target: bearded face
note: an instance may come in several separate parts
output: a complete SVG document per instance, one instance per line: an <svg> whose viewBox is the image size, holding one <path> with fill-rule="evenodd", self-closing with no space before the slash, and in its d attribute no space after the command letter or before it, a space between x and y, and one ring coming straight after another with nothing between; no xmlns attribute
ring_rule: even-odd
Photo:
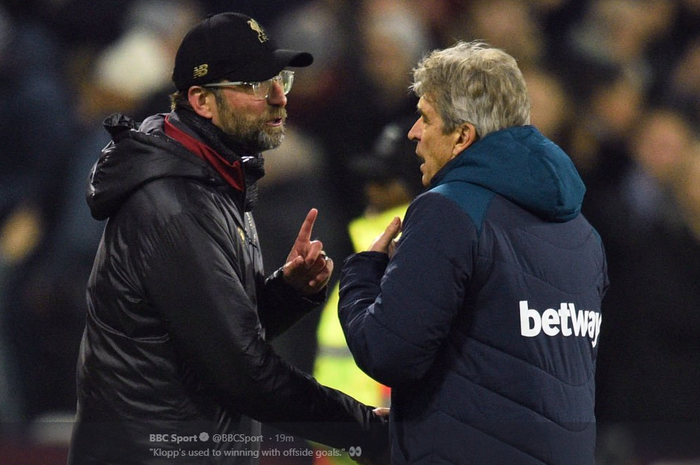
<svg viewBox="0 0 700 465"><path fill-rule="evenodd" d="M219 107L219 124L222 130L241 144L252 153L257 153L277 148L283 140L287 113L285 107L268 105L265 111L260 115L248 114L235 110L225 97L218 92L215 92L216 100Z"/></svg>

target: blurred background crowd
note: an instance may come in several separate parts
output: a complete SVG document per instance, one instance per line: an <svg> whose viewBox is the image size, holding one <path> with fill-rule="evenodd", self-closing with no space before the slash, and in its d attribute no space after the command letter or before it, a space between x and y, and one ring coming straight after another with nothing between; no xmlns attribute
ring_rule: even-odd
<svg viewBox="0 0 700 465"><path fill-rule="evenodd" d="M700 463L700 76L700 0L159 0L4 0L0 5L0 433L3 438L27 437L55 419L69 418L75 408L75 364L85 316L85 285L104 224L91 219L83 196L89 171L109 139L100 122L113 111L139 118L169 110L170 74L176 48L185 32L206 14L234 10L255 17L282 46L313 52L315 65L298 70L288 104L289 127L282 147L266 154L266 176L262 179L256 217L268 271L280 266L309 207L321 210L315 232L338 267L353 248L346 229L351 220L386 210L420 192L416 159L404 133L416 117L416 99L408 90L412 68L426 51L451 45L457 40L482 39L513 54L523 70L532 99L532 123L569 153L588 186L583 211L600 233L607 249L611 286L604 305L598 368L597 414L600 423L599 464ZM313 371L319 313L306 318L289 336L276 343L281 354L307 371Z"/></svg>

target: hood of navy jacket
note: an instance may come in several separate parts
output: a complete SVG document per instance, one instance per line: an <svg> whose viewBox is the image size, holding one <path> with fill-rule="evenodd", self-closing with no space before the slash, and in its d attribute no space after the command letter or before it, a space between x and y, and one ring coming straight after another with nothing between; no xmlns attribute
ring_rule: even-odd
<svg viewBox="0 0 700 465"><path fill-rule="evenodd" d="M580 213L585 190L585 186L572 161L566 153L554 143L541 134L535 127L529 125L509 128L489 134L475 143L444 166L436 175L432 181L432 187L451 182L458 181L476 184L504 197L542 218L551 221L563 222L573 219Z"/></svg>
<svg viewBox="0 0 700 465"><path fill-rule="evenodd" d="M126 199L137 189L148 182L165 177L186 177L211 185L224 185L225 183L205 161L190 152L181 144L165 135L163 128L165 114L154 115L146 119L141 125L123 115L115 114L105 119L104 126L113 139L102 151L100 158L93 167L88 180L87 193L87 202L94 219L102 220L112 216ZM177 118L171 113L171 121Z"/></svg>

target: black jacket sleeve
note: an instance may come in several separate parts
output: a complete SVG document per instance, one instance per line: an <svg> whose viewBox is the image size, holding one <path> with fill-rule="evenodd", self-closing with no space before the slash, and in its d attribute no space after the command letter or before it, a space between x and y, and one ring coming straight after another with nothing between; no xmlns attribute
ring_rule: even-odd
<svg viewBox="0 0 700 465"><path fill-rule="evenodd" d="M311 311L325 302L327 294L327 287L315 294L308 296L301 296L290 286L285 283L281 268L265 279L260 291L257 296L258 300L258 316L265 330L265 339L271 341L286 331Z"/></svg>
<svg viewBox="0 0 700 465"><path fill-rule="evenodd" d="M226 225L214 212L195 207L187 211L181 211L147 225L142 221L143 232L142 249L138 258L143 264L143 279L150 304L162 316L176 350L226 408L249 416L260 421L275 423L315 441L342 448L360 446L369 453L379 452L387 446L388 432L383 420L378 418L371 409L340 392L323 386L282 360L265 340L255 303L250 298L244 283L248 276L235 255L242 252L231 242L238 237L230 234Z"/></svg>

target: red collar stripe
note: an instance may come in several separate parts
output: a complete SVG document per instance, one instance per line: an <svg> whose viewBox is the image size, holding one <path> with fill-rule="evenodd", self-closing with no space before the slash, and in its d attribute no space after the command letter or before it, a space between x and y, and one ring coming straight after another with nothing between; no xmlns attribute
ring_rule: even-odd
<svg viewBox="0 0 700 465"><path fill-rule="evenodd" d="M225 181L235 189L242 192L245 185L243 172L240 159L230 163L214 150L212 148L178 128L169 121L169 117L166 117L164 124L165 134L177 141L190 151L209 163L221 176Z"/></svg>

